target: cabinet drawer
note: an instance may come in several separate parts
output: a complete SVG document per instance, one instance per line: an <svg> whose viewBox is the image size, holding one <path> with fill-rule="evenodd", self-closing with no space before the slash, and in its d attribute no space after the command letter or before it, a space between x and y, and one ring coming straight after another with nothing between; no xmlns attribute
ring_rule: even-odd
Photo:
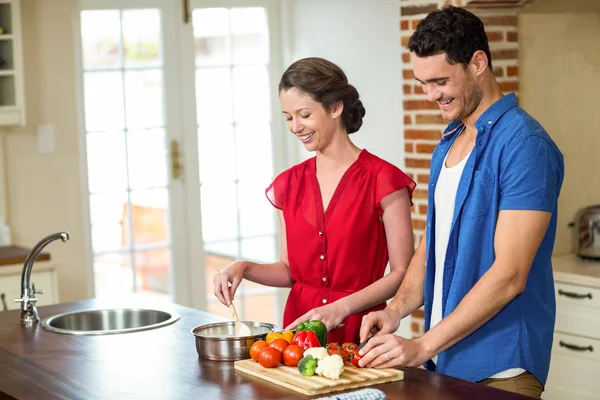
<svg viewBox="0 0 600 400"><path fill-rule="evenodd" d="M565 333L588 337L600 340L600 310L590 307L585 307L578 304L574 304L563 302L557 304L556 316L555 331Z"/></svg>
<svg viewBox="0 0 600 400"><path fill-rule="evenodd" d="M551 360L550 370L544 393L542 398L546 400L561 400L565 399L582 400L600 400L600 356L600 341L556 333L554 337ZM586 350L571 350L565 345L588 349ZM589 350L590 345L593 350Z"/></svg>
<svg viewBox="0 0 600 400"><path fill-rule="evenodd" d="M43 290L45 294L40 294L36 295L38 307L57 303L58 299L54 297L57 291L54 272L49 271L43 271L39 272L31 272L31 282L35 284L37 290ZM16 303L14 300L20 298L21 286L21 275L8 275L6 276L0 277L0 293L4 293L8 309L12 310L20 308L20 303ZM3 309L2 305L0 305L0 311L4 310Z"/></svg>
<svg viewBox="0 0 600 400"><path fill-rule="evenodd" d="M597 309L600 309L600 289L583 286L573 285L560 282L555 282L555 289L557 305L564 304L580 305L585 307L589 307Z"/></svg>

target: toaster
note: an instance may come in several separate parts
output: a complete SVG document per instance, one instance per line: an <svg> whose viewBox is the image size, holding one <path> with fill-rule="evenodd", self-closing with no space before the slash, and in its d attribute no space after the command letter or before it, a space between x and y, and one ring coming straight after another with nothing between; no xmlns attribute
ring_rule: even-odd
<svg viewBox="0 0 600 400"><path fill-rule="evenodd" d="M572 224L575 229L575 238L576 252L579 257L589 259L595 259L600 260L600 205L594 205L582 209L578 212L575 220Z"/></svg>

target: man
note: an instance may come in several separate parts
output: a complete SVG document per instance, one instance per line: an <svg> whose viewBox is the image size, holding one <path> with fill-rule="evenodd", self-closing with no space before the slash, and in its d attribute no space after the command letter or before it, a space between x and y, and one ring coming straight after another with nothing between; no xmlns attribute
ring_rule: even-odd
<svg viewBox="0 0 600 400"><path fill-rule="evenodd" d="M483 24L475 15L461 8L448 7L430 13L418 26L409 41L414 74L431 102L437 102L444 119L451 121L435 150L431 162L426 233L410 263L406 276L393 300L385 310L371 313L363 318L360 341L365 341L374 326L380 331L363 347L361 365L381 367L425 365L437 372L539 398L548 374L555 316L555 303L551 258L556 232L557 202L564 174L562 154L540 124L519 107L514 94L503 95L494 77L490 52ZM393 335L401 320L424 304L426 334L417 339L409 340Z"/></svg>

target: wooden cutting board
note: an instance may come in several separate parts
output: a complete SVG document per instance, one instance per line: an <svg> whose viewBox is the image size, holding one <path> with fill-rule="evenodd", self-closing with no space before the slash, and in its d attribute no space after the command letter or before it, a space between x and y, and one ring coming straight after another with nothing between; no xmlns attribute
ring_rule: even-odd
<svg viewBox="0 0 600 400"><path fill-rule="evenodd" d="M332 392L364 387L384 383L402 380L404 374L402 370L393 369L356 368L353 365L345 364L343 372L339 379L334 380L316 375L308 377L302 376L296 367L289 367L281 365L276 368L264 368L258 363L251 359L234 362L235 370L241 373L250 375L307 395L318 395Z"/></svg>

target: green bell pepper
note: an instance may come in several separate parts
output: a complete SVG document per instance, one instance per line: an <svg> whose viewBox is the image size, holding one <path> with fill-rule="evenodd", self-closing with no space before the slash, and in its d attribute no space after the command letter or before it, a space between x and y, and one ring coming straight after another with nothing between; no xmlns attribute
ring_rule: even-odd
<svg viewBox="0 0 600 400"><path fill-rule="evenodd" d="M328 332L326 327L324 323L318 320L311 320L309 321L305 321L301 323L297 326L297 331L313 331L316 335L319 340L321 347L325 347L328 342Z"/></svg>

